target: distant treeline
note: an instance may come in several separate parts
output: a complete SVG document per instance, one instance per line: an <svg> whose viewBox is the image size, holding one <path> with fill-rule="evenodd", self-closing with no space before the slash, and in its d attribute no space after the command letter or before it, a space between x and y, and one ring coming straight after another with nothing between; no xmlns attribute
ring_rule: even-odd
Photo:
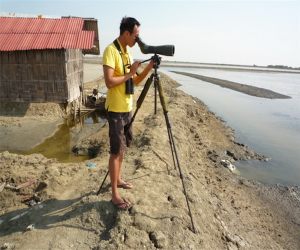
<svg viewBox="0 0 300 250"><path fill-rule="evenodd" d="M300 67L298 67L296 68L283 65L269 65L266 67L270 68L285 69L300 70Z"/></svg>

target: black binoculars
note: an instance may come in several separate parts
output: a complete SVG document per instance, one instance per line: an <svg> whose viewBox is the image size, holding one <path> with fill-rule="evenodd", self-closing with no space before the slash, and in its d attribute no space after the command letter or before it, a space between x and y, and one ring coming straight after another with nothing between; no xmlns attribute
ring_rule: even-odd
<svg viewBox="0 0 300 250"><path fill-rule="evenodd" d="M128 96L130 94L134 94L134 85L133 80L134 79L130 78L129 79L125 81L125 92Z"/></svg>

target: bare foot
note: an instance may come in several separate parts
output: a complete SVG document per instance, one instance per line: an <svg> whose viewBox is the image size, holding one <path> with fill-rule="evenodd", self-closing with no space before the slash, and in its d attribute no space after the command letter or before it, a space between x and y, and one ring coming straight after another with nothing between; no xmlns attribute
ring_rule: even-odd
<svg viewBox="0 0 300 250"><path fill-rule="evenodd" d="M131 203L128 200L120 198L118 199L114 199L116 200L112 199L111 201L113 205L117 207L117 208L122 210L126 210L132 207Z"/></svg>
<svg viewBox="0 0 300 250"><path fill-rule="evenodd" d="M131 183L123 181L122 181L118 182L117 188L118 187L119 188L128 189L132 189L133 187L133 185Z"/></svg>

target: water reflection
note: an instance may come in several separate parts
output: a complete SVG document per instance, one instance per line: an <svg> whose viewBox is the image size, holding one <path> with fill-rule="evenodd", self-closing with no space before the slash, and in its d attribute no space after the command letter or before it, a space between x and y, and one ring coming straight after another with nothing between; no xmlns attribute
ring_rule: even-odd
<svg viewBox="0 0 300 250"><path fill-rule="evenodd" d="M56 158L60 162L77 162L86 160L91 157L87 155L77 155L72 152L72 148L77 141L81 139L81 135L86 136L92 135L94 133L104 125L106 121L105 116L101 113L95 111L83 117L82 117L79 123L75 124L71 121L67 121L61 125L54 135L48 138L42 143L28 151L21 153L28 154L39 153L43 155L48 158Z"/></svg>
<svg viewBox="0 0 300 250"><path fill-rule="evenodd" d="M225 120L228 125L234 129L236 138L240 142L249 146L259 153L260 153L272 159L268 162L263 162L253 161L241 162L237 164L241 174L247 178L254 179L265 183L274 184L278 183L296 185L300 185L300 156L299 152L300 144L300 74L274 73L240 72L216 70L205 69L205 73L200 69L190 69L178 68L176 70L217 77L223 79L235 81L241 83L253 83L254 86L268 88L274 91L292 96L292 99L278 100L273 100L249 96L229 89L224 88L196 79L172 73L167 71L166 73L176 80L183 86L179 87L187 93L200 99L209 107L209 109Z"/></svg>

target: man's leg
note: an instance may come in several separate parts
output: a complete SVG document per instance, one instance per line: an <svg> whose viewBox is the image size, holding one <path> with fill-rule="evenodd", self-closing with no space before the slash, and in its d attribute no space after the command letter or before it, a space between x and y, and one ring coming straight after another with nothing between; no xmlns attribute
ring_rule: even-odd
<svg viewBox="0 0 300 250"><path fill-rule="evenodd" d="M121 198L117 188L119 176L120 174L120 166L122 162L122 154L112 154L110 155L109 164L109 172L111 181L112 193L112 199L113 203L117 204L123 201L122 198Z"/></svg>
<svg viewBox="0 0 300 250"><path fill-rule="evenodd" d="M123 119L124 137L123 136L124 141L123 142L124 148L126 144L126 146L129 147L132 141L132 126L128 127L127 126L131 121L132 117L132 113L130 112L123 117ZM122 156L120 159L120 166L118 179L118 183L119 187L126 188L124 189L129 189L133 188L133 185L130 183L124 181L121 177L121 172L122 164L124 157L125 153L123 150Z"/></svg>
<svg viewBox="0 0 300 250"><path fill-rule="evenodd" d="M120 153L119 162L119 169L118 173L117 182L118 185L122 183L121 175L121 171L123 159L124 157L124 153Z"/></svg>
<svg viewBox="0 0 300 250"><path fill-rule="evenodd" d="M118 175L117 182L117 186L118 188L131 189L133 188L133 184L122 179L121 176L122 161L121 159Z"/></svg>
<svg viewBox="0 0 300 250"><path fill-rule="evenodd" d="M125 209L130 207L130 204L123 199L121 197L118 191L118 182L120 178L120 171L123 160L124 150L126 146L125 143L124 132L123 134L124 129L124 125L122 114L112 112L108 112L109 129L110 145L109 171L111 181L112 193L112 202L120 208Z"/></svg>

